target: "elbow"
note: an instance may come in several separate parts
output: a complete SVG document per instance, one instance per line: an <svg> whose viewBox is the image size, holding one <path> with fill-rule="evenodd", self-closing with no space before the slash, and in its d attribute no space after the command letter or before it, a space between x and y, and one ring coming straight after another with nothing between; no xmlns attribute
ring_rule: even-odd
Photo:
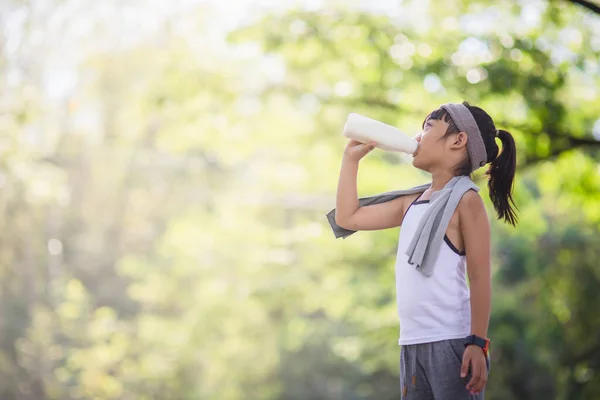
<svg viewBox="0 0 600 400"><path fill-rule="evenodd" d="M336 224L340 227L346 229L347 229L345 225L345 219L344 219L340 217L336 214L335 219Z"/></svg>
<svg viewBox="0 0 600 400"><path fill-rule="evenodd" d="M351 229L350 226L349 217L346 217L340 216L336 213L335 217L335 221L338 226L345 229Z"/></svg>

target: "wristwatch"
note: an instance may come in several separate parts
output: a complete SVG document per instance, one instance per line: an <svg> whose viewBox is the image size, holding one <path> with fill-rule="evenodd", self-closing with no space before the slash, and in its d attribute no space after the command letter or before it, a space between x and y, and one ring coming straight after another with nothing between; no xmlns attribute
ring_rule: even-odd
<svg viewBox="0 0 600 400"><path fill-rule="evenodd" d="M466 347L470 345L474 345L478 346L482 348L485 356L487 357L490 344L490 339L484 338L479 337L475 335L470 335L465 338L464 343L465 347Z"/></svg>

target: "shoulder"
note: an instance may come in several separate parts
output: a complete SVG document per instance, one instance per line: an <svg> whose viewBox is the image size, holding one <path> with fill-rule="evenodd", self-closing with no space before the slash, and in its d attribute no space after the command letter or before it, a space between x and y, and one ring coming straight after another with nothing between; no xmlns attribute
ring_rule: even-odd
<svg viewBox="0 0 600 400"><path fill-rule="evenodd" d="M469 219L474 218L480 215L487 215L485 205L482 198L480 194L474 190L468 190L463 196L460 201L458 205L458 211L461 218Z"/></svg>

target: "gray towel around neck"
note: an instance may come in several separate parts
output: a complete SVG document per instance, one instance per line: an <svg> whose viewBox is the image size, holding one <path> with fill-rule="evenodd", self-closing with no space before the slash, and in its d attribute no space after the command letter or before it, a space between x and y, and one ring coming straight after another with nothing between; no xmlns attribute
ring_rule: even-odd
<svg viewBox="0 0 600 400"><path fill-rule="evenodd" d="M451 179L444 188L432 194L429 207L418 224L416 232L406 252L409 258L409 264L413 265L426 276L431 276L449 223L463 195L470 190L479 191L478 186L467 176L459 176ZM424 184L410 189L393 191L359 199L359 206L364 206L378 204L390 201L402 196L422 193L429 188L432 184ZM356 232L340 227L335 221L335 208L326 215L336 238L345 238Z"/></svg>

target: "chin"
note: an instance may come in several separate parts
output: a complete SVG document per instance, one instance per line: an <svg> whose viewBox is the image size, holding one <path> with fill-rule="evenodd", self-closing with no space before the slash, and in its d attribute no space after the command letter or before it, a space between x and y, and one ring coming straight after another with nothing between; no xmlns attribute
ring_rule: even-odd
<svg viewBox="0 0 600 400"><path fill-rule="evenodd" d="M416 156L412 161L412 165L416 168L426 171L427 171L427 167L421 163L419 159Z"/></svg>

